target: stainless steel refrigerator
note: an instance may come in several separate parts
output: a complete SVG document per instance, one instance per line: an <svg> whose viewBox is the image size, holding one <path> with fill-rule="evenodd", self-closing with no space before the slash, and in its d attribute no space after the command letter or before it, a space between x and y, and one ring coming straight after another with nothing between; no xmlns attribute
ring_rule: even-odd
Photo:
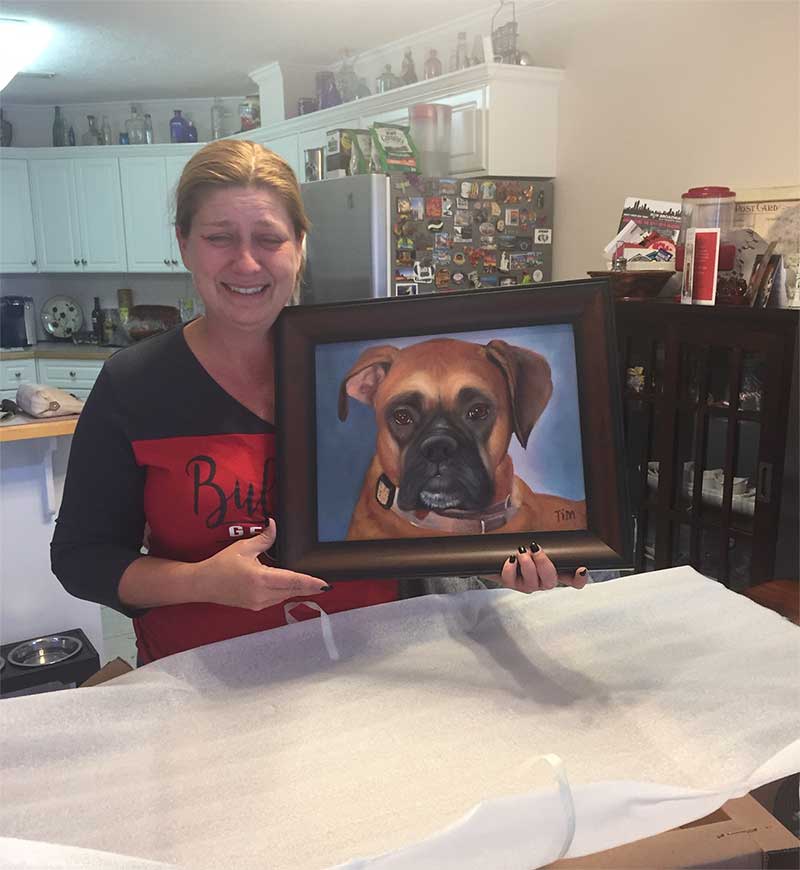
<svg viewBox="0 0 800 870"><path fill-rule="evenodd" d="M326 180L302 185L303 198L312 226L307 239L307 269L300 303L315 304L365 298L542 283L551 281L553 234L553 184L548 180L503 177L433 178L411 175L383 175L372 174Z"/></svg>

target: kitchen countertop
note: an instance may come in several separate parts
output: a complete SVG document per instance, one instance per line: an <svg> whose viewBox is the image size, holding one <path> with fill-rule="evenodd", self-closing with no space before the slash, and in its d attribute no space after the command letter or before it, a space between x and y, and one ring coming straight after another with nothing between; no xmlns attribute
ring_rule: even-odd
<svg viewBox="0 0 800 870"><path fill-rule="evenodd" d="M21 413L0 422L0 443L49 437L72 435L75 430L79 415L71 415L41 419L32 417L26 414Z"/></svg>
<svg viewBox="0 0 800 870"><path fill-rule="evenodd" d="M101 360L105 360L121 348L112 346L78 345L68 342L42 341L27 349L13 350L6 349L0 350L0 361L16 360L37 358L50 359Z"/></svg>

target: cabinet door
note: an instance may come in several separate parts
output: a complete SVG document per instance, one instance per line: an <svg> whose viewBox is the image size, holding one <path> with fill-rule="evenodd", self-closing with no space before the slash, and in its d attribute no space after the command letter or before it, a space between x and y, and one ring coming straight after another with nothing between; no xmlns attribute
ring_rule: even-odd
<svg viewBox="0 0 800 870"><path fill-rule="evenodd" d="M79 221L81 232L81 261L85 271L96 272L127 272L127 264L118 160L114 158L78 158L73 161Z"/></svg>
<svg viewBox="0 0 800 870"><path fill-rule="evenodd" d="M128 268L128 272L173 272L170 218L170 206L167 188L165 159L161 157L124 157L119 159Z"/></svg>
<svg viewBox="0 0 800 870"><path fill-rule="evenodd" d="M0 272L34 272L38 270L34 234L28 166L27 161L23 159L0 159L0 245Z"/></svg>
<svg viewBox="0 0 800 870"><path fill-rule="evenodd" d="M177 187L182 172L191 155L173 156L165 158L166 164L166 178L169 209L170 261L174 272L185 273L189 272L184 266L174 230L175 208L176 201L175 199Z"/></svg>
<svg viewBox="0 0 800 870"><path fill-rule="evenodd" d="M29 165L39 266L39 271L60 272L82 272L80 234L72 162L68 159L31 159Z"/></svg>

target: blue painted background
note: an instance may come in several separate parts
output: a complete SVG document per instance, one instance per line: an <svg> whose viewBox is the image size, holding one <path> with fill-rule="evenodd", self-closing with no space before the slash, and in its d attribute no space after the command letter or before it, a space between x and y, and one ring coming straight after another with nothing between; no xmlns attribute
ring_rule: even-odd
<svg viewBox="0 0 800 870"><path fill-rule="evenodd" d="M320 541L338 541L343 540L368 467L375 450L376 429L374 409L354 399L349 399L347 421L340 422L337 415L338 394L341 381L366 347L378 344L391 344L399 348L433 338L448 337L484 344L496 338L543 354L551 366L554 390L551 400L531 432L525 451L514 436L509 449L516 473L536 491L578 500L585 498L573 328L567 323L514 328L326 344L316 347L317 466L318 478L318 536Z"/></svg>

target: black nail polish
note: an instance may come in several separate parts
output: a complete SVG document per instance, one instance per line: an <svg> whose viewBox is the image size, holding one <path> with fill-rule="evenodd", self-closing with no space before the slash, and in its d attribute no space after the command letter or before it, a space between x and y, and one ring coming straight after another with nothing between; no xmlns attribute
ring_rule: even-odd
<svg viewBox="0 0 800 870"><path fill-rule="evenodd" d="M584 568L583 568L579 570L578 573L581 576L585 576L587 572L588 571Z"/></svg>
<svg viewBox="0 0 800 870"><path fill-rule="evenodd" d="M326 592L331 591L333 587L329 585L328 585L321 587L320 591L322 592Z"/></svg>
<svg viewBox="0 0 800 870"><path fill-rule="evenodd" d="M516 555L513 554L508 557L508 562L512 564L516 563Z"/></svg>
<svg viewBox="0 0 800 870"><path fill-rule="evenodd" d="M531 542L530 545L530 550L531 554L535 554L535 553L539 552L540 548L535 542Z"/></svg>
<svg viewBox="0 0 800 870"><path fill-rule="evenodd" d="M518 551L521 555L522 554L526 553L526 549L524 546L520 546L518 547Z"/></svg>

